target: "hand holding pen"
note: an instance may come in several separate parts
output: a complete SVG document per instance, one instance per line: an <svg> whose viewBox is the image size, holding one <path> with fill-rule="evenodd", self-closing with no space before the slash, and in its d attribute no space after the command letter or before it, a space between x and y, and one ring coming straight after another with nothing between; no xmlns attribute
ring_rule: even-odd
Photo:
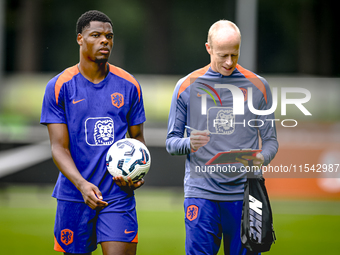
<svg viewBox="0 0 340 255"><path fill-rule="evenodd" d="M193 151L197 151L200 147L205 146L210 140L210 133L208 130L202 131L197 130L187 126L184 127L190 130L191 130L190 135L190 144L191 148Z"/></svg>

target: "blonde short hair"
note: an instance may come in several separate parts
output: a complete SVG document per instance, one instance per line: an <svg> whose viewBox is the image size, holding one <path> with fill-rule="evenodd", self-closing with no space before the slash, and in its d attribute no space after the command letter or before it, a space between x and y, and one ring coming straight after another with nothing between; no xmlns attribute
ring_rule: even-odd
<svg viewBox="0 0 340 255"><path fill-rule="evenodd" d="M212 47L212 44L213 38L217 33L219 31L223 30L225 31L230 30L234 31L239 34L241 40L241 34L239 29L236 24L228 20L219 20L212 25L209 30L208 33L207 43Z"/></svg>

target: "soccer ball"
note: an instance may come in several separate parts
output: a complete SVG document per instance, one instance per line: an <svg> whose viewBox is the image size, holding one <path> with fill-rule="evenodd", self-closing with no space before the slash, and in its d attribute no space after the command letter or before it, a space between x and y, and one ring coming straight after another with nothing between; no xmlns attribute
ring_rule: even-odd
<svg viewBox="0 0 340 255"><path fill-rule="evenodd" d="M146 146L141 142L135 139L130 138L126 138L118 141L113 144L109 149L107 153L106 159L106 163L107 169L113 177L121 175L126 181L128 176L135 182L141 179L146 175L149 170L151 162L151 157L149 152Z"/></svg>

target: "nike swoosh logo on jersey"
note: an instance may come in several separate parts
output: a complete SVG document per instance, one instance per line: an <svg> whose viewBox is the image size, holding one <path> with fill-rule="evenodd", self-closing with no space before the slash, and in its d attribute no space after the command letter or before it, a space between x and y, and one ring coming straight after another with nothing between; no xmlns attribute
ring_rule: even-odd
<svg viewBox="0 0 340 255"><path fill-rule="evenodd" d="M127 229L125 229L124 233L127 234L135 232L136 231L127 231Z"/></svg>
<svg viewBox="0 0 340 255"><path fill-rule="evenodd" d="M75 104L76 104L84 100L85 100L85 98L77 101L74 100L74 98L72 103Z"/></svg>

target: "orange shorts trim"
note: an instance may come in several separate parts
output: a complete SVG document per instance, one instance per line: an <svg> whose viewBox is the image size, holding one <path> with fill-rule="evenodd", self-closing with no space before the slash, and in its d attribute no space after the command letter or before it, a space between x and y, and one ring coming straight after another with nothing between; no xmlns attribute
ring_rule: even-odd
<svg viewBox="0 0 340 255"><path fill-rule="evenodd" d="M54 238L54 250L60 252L64 252L65 254L65 252L61 246L59 244L55 236Z"/></svg>
<svg viewBox="0 0 340 255"><path fill-rule="evenodd" d="M136 235L134 238L131 242L134 243L138 243L138 231Z"/></svg>

